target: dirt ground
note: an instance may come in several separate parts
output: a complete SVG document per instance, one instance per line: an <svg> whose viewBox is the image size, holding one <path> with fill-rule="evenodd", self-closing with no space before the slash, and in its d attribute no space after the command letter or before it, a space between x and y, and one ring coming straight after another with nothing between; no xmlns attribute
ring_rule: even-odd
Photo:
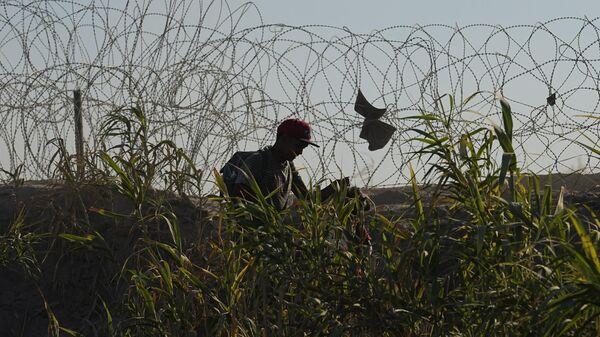
<svg viewBox="0 0 600 337"><path fill-rule="evenodd" d="M102 209L124 215L131 214L133 203L111 187L90 185L81 187L67 186L54 183L39 182L26 182L20 186L0 186L0 234L3 238L0 250L0 336L48 336L48 313L44 306L52 308L54 314L65 327L87 332L92 336L90 328L103 319L103 314L98 311L99 295L106 301L114 297L119 285L115 285L113 277L119 270L111 270L112 266L119 265L112 261L125 261L142 236L140 226L135 226L130 217L108 217L89 209ZM206 216L202 204L192 200L167 196L164 200L178 216L186 245L195 238L204 237L200 231L207 228L198 226ZM91 230L102 235L111 254L107 255L102 250L92 251L84 246L59 239L56 234L65 233L85 236L91 233L87 223L91 224ZM32 244L37 254L37 267L30 270L26 268L32 254L19 244L30 232L51 234L35 240ZM168 240L169 230L163 226L153 226L151 239ZM20 228L11 227L22 208L24 219Z"/></svg>
<svg viewBox="0 0 600 337"><path fill-rule="evenodd" d="M584 174L575 173L571 174L555 174L551 176L545 175L539 176L540 180L540 188L547 186L552 186L553 195L558 196L562 186L564 188L564 199L566 203L572 205L585 203L594 209L600 210L600 174ZM389 188L372 188L366 191L377 206L377 209L382 213L393 216L403 212L406 208L410 207L413 201L412 191L410 185L405 187ZM425 186L422 191L427 194L427 189Z"/></svg>

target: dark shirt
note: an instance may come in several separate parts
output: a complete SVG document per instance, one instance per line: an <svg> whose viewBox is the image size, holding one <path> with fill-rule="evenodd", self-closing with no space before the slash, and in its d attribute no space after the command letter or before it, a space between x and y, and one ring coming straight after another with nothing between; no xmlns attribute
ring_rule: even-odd
<svg viewBox="0 0 600 337"><path fill-rule="evenodd" d="M261 151L257 152L249 156L244 162L244 170L246 174L239 174L234 184L245 185L247 190L251 190L251 176L255 179L259 186L263 195L266 196L276 190L278 191L269 199L278 210L282 210L290 206L290 194L293 190L294 185L299 186L304 186L302 181L292 162L288 161L281 162L276 159L270 147L268 147Z"/></svg>

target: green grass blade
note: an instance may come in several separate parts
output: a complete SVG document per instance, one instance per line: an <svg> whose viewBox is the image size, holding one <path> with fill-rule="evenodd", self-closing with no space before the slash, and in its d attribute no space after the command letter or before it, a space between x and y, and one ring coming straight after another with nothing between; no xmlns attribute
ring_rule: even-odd
<svg viewBox="0 0 600 337"><path fill-rule="evenodd" d="M512 142L513 131L513 127L512 110L510 106L510 105L506 99L502 97L502 98L499 99L501 106L503 123L505 132L508 137L508 139Z"/></svg>
<svg viewBox="0 0 600 337"><path fill-rule="evenodd" d="M503 153L502 158L501 165L498 182L499 186L502 188L508 172L511 168L514 154L512 153Z"/></svg>
<svg viewBox="0 0 600 337"><path fill-rule="evenodd" d="M411 162L408 163L409 168L410 180L412 190L415 206L417 210L418 218L420 221L424 220L425 216L424 210L417 182L415 173L413 168Z"/></svg>
<svg viewBox="0 0 600 337"><path fill-rule="evenodd" d="M587 257L592 261L596 271L600 277L600 261L597 254L595 247L589 235L586 230L582 225L580 221L572 214L570 214L569 218L571 222L575 228L581 240L582 247Z"/></svg>

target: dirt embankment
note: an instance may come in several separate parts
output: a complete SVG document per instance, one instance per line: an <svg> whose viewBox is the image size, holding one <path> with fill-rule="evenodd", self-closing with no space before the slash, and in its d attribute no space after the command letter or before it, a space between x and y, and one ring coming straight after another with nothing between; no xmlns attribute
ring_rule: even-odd
<svg viewBox="0 0 600 337"><path fill-rule="evenodd" d="M43 299L52 307L57 308L55 313L66 326L77 327L84 322L100 319L93 310L97 307L97 293L106 290L105 298L110 298L112 275L106 271L106 257L66 252L75 248L60 239L35 247L46 251L37 281L23 277L21 268L14 268L12 261L0 268L0 331L8 331L9 335L43 335L47 332L48 316L44 308ZM23 209L23 224L30 227L23 231L34 230L39 233L70 233L76 235L89 233L89 225L110 244L109 250L116 253L111 258L120 261L126 259L135 243L142 235L136 231L145 230L132 223L133 202L113 188L105 185L70 186L44 181L38 182L26 182L20 186L0 185L0 235L7 236L10 227ZM220 206L203 198L184 198L161 192L152 192L153 208L164 206L176 215L182 232L183 245L188 246L200 238L209 238L214 232L205 219ZM541 176L541 186L551 185L556 195L564 185L566 205L586 204L600 212L600 174L585 175L577 174L558 174L551 177ZM413 199L410 187L375 188L365 191L375 203L379 212L391 218L411 215ZM152 236L162 240L169 240L169 229L157 220L157 225L150 229ZM102 215L98 210L109 210L114 216ZM422 192L426 196L428 189L424 188ZM79 308L70 311L63 308Z"/></svg>
<svg viewBox="0 0 600 337"><path fill-rule="evenodd" d="M0 234L3 238L0 259L0 336L44 336L48 334L48 313L44 307L51 307L54 314L64 326L83 331L103 320L103 314L97 311L99 301L120 301L115 292L118 288L121 294L126 292L114 277L121 272L120 267L136 249L137 240L147 237L169 241L169 231L164 222L148 220L149 228L135 225L135 217L129 216L133 210L133 203L114 188L106 186L89 185L77 187L47 182L26 182L20 186L0 185ZM206 216L201 200L176 197L166 193L156 198L176 214L181 227L183 243L186 247L194 240L205 235L201 230L207 230L207 226L198 226ZM63 233L89 238L89 243L70 242L59 237ZM88 237L92 232L103 236L102 241ZM105 250L91 251L87 243ZM103 215L101 210L110 211L113 215ZM22 221L14 222L22 211ZM152 213L149 209L142 212L151 217ZM22 228L15 228L14 223L20 223Z"/></svg>
<svg viewBox="0 0 600 337"><path fill-rule="evenodd" d="M539 176L539 182L541 190L551 185L554 197L557 197L563 187L564 189L564 200L567 205L578 205L585 204L595 210L600 211L600 174L575 174L565 174L543 175ZM411 207L414 201L412 191L410 186L393 188L372 188L366 191L377 206L379 211L389 216L400 215L407 209ZM429 192L433 190L433 187L421 187L420 193L426 199ZM521 182L527 187L528 181L524 179Z"/></svg>

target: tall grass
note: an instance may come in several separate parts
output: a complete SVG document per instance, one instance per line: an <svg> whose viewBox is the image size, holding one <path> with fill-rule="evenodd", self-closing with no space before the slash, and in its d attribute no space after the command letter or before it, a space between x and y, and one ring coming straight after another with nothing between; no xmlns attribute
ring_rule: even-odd
<svg viewBox="0 0 600 337"><path fill-rule="evenodd" d="M423 147L415 156L427 156L431 165L422 183L411 173L411 188L414 198L414 210L393 221L373 211L366 211L359 199L348 197L346 188L340 188L330 200L322 201L317 190L291 210L278 212L255 184L256 202L239 202L226 197L212 197L212 202L221 205L217 212L194 219L192 232L183 229L182 221L170 200L201 194L199 172L185 153L168 140L153 141L144 112L141 108L122 109L107 117L102 133L108 143L116 144L90 156L84 179L71 174L72 162L66 151L57 156L57 166L67 184L80 186L94 182L114 191L115 200L128 201L128 211L88 206L82 187L74 188L82 206L74 218L87 219L83 225L71 223L66 216L58 229L45 234L26 225L27 217L21 216L0 236L2 266L20 265L31 278L46 277L52 268L47 263L63 263L74 256L100 264L98 281L91 284L88 323L60 321L64 301L45 302L52 331L72 334L112 336L546 336L600 336L600 263L598 257L599 222L592 210L564 205L562 193L540 185L537 176L520 171L512 140L512 112L506 99L499 102L503 124L456 134L450 123L465 104L457 104L449 97L449 109L423 113L415 117L424 127L412 130ZM356 226L367 226L374 237L372 248L356 237ZM59 259L40 259L60 245ZM434 192L420 190L424 182L434 182ZM225 184L215 170L215 184L223 189ZM122 234L127 237L126 249L117 246ZM113 233L97 224L102 221L112 224ZM497 148L503 152L500 164L494 161ZM42 288L47 294L60 286Z"/></svg>

